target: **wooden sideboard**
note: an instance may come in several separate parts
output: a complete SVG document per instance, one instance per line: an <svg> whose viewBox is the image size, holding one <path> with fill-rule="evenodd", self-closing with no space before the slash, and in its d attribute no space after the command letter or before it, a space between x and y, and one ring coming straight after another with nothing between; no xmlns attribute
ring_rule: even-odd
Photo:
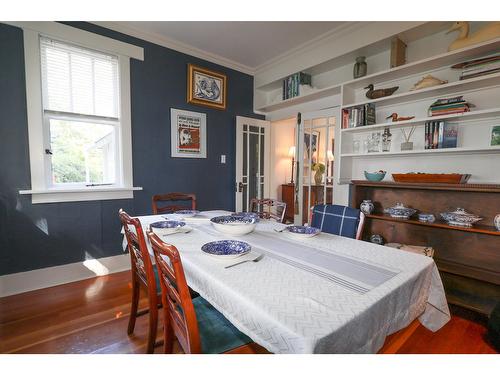
<svg viewBox="0 0 500 375"><path fill-rule="evenodd" d="M294 201L294 194L295 184L282 184L281 187L281 200L287 204L285 215L285 221L290 222L294 221L295 208ZM318 204L322 204L324 201L324 185L311 185L311 206ZM308 218L309 212L310 207L307 207L307 202L305 198L303 204L303 212L302 223L308 222ZM333 201L332 186L328 186L326 190L326 201L324 202L331 204ZM308 192L308 186L303 186L303 196L306 197Z"/></svg>
<svg viewBox="0 0 500 375"><path fill-rule="evenodd" d="M364 181L354 180L351 186L351 206L358 208L364 199L371 199L375 206L374 212L367 216L362 239L367 240L373 234L379 234L388 242L395 242L414 245L432 246L435 251L434 259L440 272L446 290L448 301L488 315L500 298L500 232L493 226L493 220L496 214L500 213L500 185L484 184L427 184ZM441 212L454 211L458 206L485 218L471 228L450 226L439 217ZM417 220L416 215L408 220L393 218L383 213L384 209L395 205L398 201L421 212L434 214L437 220L433 223L424 223Z"/></svg>

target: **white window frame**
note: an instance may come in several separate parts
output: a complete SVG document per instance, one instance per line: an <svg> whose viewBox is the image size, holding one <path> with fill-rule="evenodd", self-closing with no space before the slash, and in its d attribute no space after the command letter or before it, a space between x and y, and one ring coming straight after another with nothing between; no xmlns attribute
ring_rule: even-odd
<svg viewBox="0 0 500 375"><path fill-rule="evenodd" d="M10 22L10 24L23 28L24 38L27 112L30 162L31 174L31 190L19 190L19 194L31 194L33 204L45 203L133 198L133 191L143 189L133 186L132 153L131 124L130 93L130 58L144 60L143 49L139 47L96 34L54 22ZM47 172L45 151L46 147L44 133L44 116L42 96L41 58L40 49L40 35L105 53L110 53L118 57L120 90L119 97L120 101L119 114L120 122L117 146L120 150L117 161L119 168L119 181L111 186L100 186L78 187L72 188L68 186L62 188L49 186Z"/></svg>

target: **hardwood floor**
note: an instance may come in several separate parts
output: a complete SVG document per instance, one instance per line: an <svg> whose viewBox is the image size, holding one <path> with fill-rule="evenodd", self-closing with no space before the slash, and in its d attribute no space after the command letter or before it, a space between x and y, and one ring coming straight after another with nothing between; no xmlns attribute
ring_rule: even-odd
<svg viewBox="0 0 500 375"><path fill-rule="evenodd" d="M130 336L126 334L130 305L131 294L130 275L128 271L7 297L0 299L0 353L144 353L146 348L147 328L147 316L138 317L134 334ZM454 307L452 320L442 329L435 333L430 332L416 321L404 330L388 337L380 353L475 353L497 353L494 348L485 341L485 322L476 315ZM252 354L268 352L256 344L235 352ZM142 298L140 308L146 307L146 300ZM162 322L160 321L158 338L161 338L161 331ZM161 352L161 347L157 347L155 352ZM175 351L179 352L179 347L175 346Z"/></svg>

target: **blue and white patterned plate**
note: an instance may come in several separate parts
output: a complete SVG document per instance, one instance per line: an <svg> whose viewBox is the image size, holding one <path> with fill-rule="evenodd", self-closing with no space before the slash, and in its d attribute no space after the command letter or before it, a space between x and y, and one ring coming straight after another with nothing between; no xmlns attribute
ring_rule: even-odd
<svg viewBox="0 0 500 375"><path fill-rule="evenodd" d="M317 228L309 226L288 226L285 230L285 232L294 238L300 239L309 238L315 236L321 232L321 230Z"/></svg>
<svg viewBox="0 0 500 375"><path fill-rule="evenodd" d="M152 223L150 225L154 233L158 234L159 235L164 235L171 234L176 232L185 225L185 223L180 221L168 220L164 221L160 221Z"/></svg>
<svg viewBox="0 0 500 375"><path fill-rule="evenodd" d="M247 243L242 241L232 240L218 240L220 241L215 241L204 244L201 249L206 254L226 259L235 258L243 255L248 253L251 249L251 245Z"/></svg>

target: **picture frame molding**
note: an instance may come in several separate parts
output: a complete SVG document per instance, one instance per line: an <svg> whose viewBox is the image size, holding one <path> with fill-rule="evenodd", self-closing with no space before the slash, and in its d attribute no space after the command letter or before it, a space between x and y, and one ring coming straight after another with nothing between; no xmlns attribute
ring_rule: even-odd
<svg viewBox="0 0 500 375"><path fill-rule="evenodd" d="M207 117L205 113L197 112L186 110L171 108L170 110L171 120L171 126L170 124L171 132L171 157L176 158L207 158ZM201 119L200 124L200 152L198 153L179 152L178 147L178 116L182 115L194 117L198 117Z"/></svg>
<svg viewBox="0 0 500 375"><path fill-rule="evenodd" d="M193 64L188 64L187 85L187 103L193 104L200 105L221 110L226 110L227 104L227 75L213 71ZM194 75L196 71L209 76L213 76L218 79L222 80L222 90L221 88L222 103L216 103L209 100L202 99L194 97Z"/></svg>

